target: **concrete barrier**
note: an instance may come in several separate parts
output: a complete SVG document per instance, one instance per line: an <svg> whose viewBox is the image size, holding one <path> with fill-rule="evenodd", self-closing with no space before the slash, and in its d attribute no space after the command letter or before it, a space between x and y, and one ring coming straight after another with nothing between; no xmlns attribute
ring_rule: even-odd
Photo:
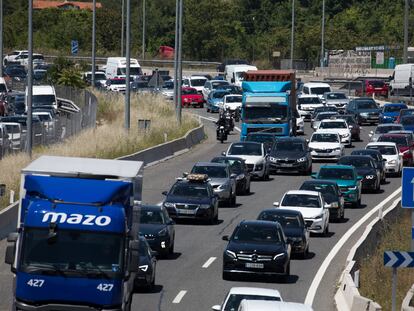
<svg viewBox="0 0 414 311"><path fill-rule="evenodd" d="M401 308L401 311L414 311L414 307L410 306L410 304L414 294L414 283L413 285L407 293L404 299L403 300Z"/></svg>
<svg viewBox="0 0 414 311"><path fill-rule="evenodd" d="M176 154L185 152L195 145L201 142L205 137L204 126L201 125L193 130L188 131L184 137L149 148L139 152L118 158L116 159L128 160L143 161L146 167L175 156ZM0 211L0 240L5 238L9 233L15 231L17 223L18 213L18 202L16 202Z"/></svg>

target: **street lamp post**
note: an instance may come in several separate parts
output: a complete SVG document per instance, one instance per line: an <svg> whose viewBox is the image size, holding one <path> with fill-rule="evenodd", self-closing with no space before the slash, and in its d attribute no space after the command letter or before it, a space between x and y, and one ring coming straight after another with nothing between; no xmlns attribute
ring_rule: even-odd
<svg viewBox="0 0 414 311"><path fill-rule="evenodd" d="M124 38L125 28L124 30L125 25L124 21L125 17L125 0L122 0L122 6L121 21L122 25L121 26L121 57L125 56L124 55Z"/></svg>
<svg viewBox="0 0 414 311"><path fill-rule="evenodd" d="M183 0L179 0L179 22L178 49L178 83L177 96L178 102L177 100L178 106L178 120L179 124L181 124L182 114L181 116L182 104L182 97L181 99L182 89L181 87L182 83L182 27L183 5Z"/></svg>
<svg viewBox="0 0 414 311"><path fill-rule="evenodd" d="M0 59L1 63L0 70L0 77L4 76L3 75L3 45L4 47L3 40L3 0L0 0Z"/></svg>
<svg viewBox="0 0 414 311"><path fill-rule="evenodd" d="M292 11L291 16L292 14L291 29L291 42L290 59L290 69L293 69L294 48L294 36L295 18L295 0L292 0Z"/></svg>
<svg viewBox="0 0 414 311"><path fill-rule="evenodd" d="M96 58L96 0L93 0L93 10L92 37L92 67L91 80L92 88L96 87L95 86L95 72L96 62L95 64Z"/></svg>
<svg viewBox="0 0 414 311"><path fill-rule="evenodd" d="M408 28L409 4L409 0L405 0L404 13L404 44L403 59L403 63L407 63L408 61Z"/></svg>
<svg viewBox="0 0 414 311"><path fill-rule="evenodd" d="M29 0L28 3L28 63L27 86L27 143L26 150L29 156L32 157L32 104L33 82L33 33L33 0Z"/></svg>
<svg viewBox="0 0 414 311"><path fill-rule="evenodd" d="M131 23L130 4L130 0L126 0L126 12L127 10L126 17L126 81L125 104L125 129L128 130L130 129L130 46L131 48L130 41L130 37L131 33L130 29Z"/></svg>
<svg viewBox="0 0 414 311"><path fill-rule="evenodd" d="M143 0L143 15L142 32L142 59L145 59L145 49L146 43L145 45L146 29L146 0Z"/></svg>
<svg viewBox="0 0 414 311"><path fill-rule="evenodd" d="M321 51L320 66L323 68L325 64L324 63L325 49L324 44L325 26L325 0L322 0L322 21L321 38Z"/></svg>
<svg viewBox="0 0 414 311"><path fill-rule="evenodd" d="M178 45L179 25L179 0L176 0L176 11L175 32L175 36L174 57L174 102L176 110L176 117L178 121L179 119L178 102Z"/></svg>

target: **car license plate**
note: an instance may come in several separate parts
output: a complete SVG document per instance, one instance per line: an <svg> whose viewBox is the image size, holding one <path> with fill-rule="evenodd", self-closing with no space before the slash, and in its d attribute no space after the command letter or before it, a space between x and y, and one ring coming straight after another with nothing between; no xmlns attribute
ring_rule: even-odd
<svg viewBox="0 0 414 311"><path fill-rule="evenodd" d="M286 163L282 163L281 166L284 167L291 167L294 165L292 164Z"/></svg>
<svg viewBox="0 0 414 311"><path fill-rule="evenodd" d="M194 215L196 211L194 210L185 210L182 209L178 210L179 214L188 215Z"/></svg>
<svg viewBox="0 0 414 311"><path fill-rule="evenodd" d="M264 268L264 264L262 263L247 263L245 264L247 269L248 268L262 269Z"/></svg>

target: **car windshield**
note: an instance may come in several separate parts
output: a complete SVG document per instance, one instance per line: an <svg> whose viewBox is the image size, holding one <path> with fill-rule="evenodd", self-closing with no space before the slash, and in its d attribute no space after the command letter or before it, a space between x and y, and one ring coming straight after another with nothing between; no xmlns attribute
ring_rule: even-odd
<svg viewBox="0 0 414 311"><path fill-rule="evenodd" d="M277 213L270 211L264 211L259 215L258 220L270 221L277 222L285 229L286 228L294 228L303 227L303 223L301 221L300 217L297 215L282 214L275 212Z"/></svg>
<svg viewBox="0 0 414 311"><path fill-rule="evenodd" d="M324 134L320 133L314 133L311 138L311 142L322 142L335 143L339 143L339 137L337 134L329 133Z"/></svg>
<svg viewBox="0 0 414 311"><path fill-rule="evenodd" d="M273 226L269 226L246 224L241 224L236 230L233 236L233 240L240 242L270 242L274 243L281 242L282 239L277 229Z"/></svg>
<svg viewBox="0 0 414 311"><path fill-rule="evenodd" d="M114 85L124 85L126 84L126 80L124 79L114 79L110 80L111 84Z"/></svg>
<svg viewBox="0 0 414 311"><path fill-rule="evenodd" d="M366 109L377 109L378 107L376 103L371 101L358 101L357 104L357 109L363 110Z"/></svg>
<svg viewBox="0 0 414 311"><path fill-rule="evenodd" d="M280 297L270 296L255 295L241 294L231 294L228 299L224 308L223 311L235 311L239 310L239 307L242 300L246 300L277 301L281 301Z"/></svg>
<svg viewBox="0 0 414 311"><path fill-rule="evenodd" d="M140 223L143 224L165 224L165 221L163 213L161 211L149 210L142 209L140 213Z"/></svg>
<svg viewBox="0 0 414 311"><path fill-rule="evenodd" d="M44 273L60 275L66 273L80 276L84 275L97 278L102 278L102 272L106 277L113 278L121 273L124 265L123 261L124 255L124 236L121 234L115 234L103 232L95 232L91 231L85 232L61 229L57 228L52 236L49 228L25 228L21 257L21 268L24 272L40 274Z"/></svg>
<svg viewBox="0 0 414 311"><path fill-rule="evenodd" d="M36 114L42 122L44 122L51 121L52 119L51 115L49 114Z"/></svg>
<svg viewBox="0 0 414 311"><path fill-rule="evenodd" d="M325 106L323 107L319 107L315 108L315 113L317 114L323 112L337 112L337 108L333 106Z"/></svg>
<svg viewBox="0 0 414 311"><path fill-rule="evenodd" d="M228 176L226 168L223 166L200 166L196 165L198 166L194 166L191 172L191 173L196 174L204 174L208 175L211 178L226 178L230 177Z"/></svg>
<svg viewBox="0 0 414 311"><path fill-rule="evenodd" d="M288 108L286 105L281 105L273 103L259 103L246 106L244 110L244 122L249 123L260 123L258 124L267 123L278 123L287 118Z"/></svg>
<svg viewBox="0 0 414 311"><path fill-rule="evenodd" d="M184 88L183 90L182 88L182 94L185 95L197 95L198 93L196 89L189 89Z"/></svg>
<svg viewBox="0 0 414 311"><path fill-rule="evenodd" d="M402 136L398 135L388 136L383 135L379 137L378 142L393 142L397 144L397 146L408 146L408 142L406 137L401 135Z"/></svg>
<svg viewBox="0 0 414 311"><path fill-rule="evenodd" d="M165 82L163 87L161 88L168 89L174 89L174 82L172 81L169 81Z"/></svg>
<svg viewBox="0 0 414 311"><path fill-rule="evenodd" d="M316 116L316 120L319 121L326 119L328 119L337 114L335 113L320 113Z"/></svg>
<svg viewBox="0 0 414 311"><path fill-rule="evenodd" d="M229 103L241 103L242 101L242 97L240 96L226 96L226 102Z"/></svg>
<svg viewBox="0 0 414 311"><path fill-rule="evenodd" d="M240 87L232 85L221 85L216 88L216 90L224 90L232 94L242 94L242 89Z"/></svg>
<svg viewBox="0 0 414 311"><path fill-rule="evenodd" d="M302 142L286 141L277 141L274 148L275 151L286 151L299 152L303 152L304 150L304 145Z"/></svg>
<svg viewBox="0 0 414 311"><path fill-rule="evenodd" d="M396 155L397 153L397 151L395 147L393 146L373 145L365 147L368 149L375 150L379 151L382 155Z"/></svg>
<svg viewBox="0 0 414 311"><path fill-rule="evenodd" d="M257 156L261 156L262 154L262 149L260 144L248 143L250 144L233 144L230 149L228 153L230 155L244 155Z"/></svg>
<svg viewBox="0 0 414 311"><path fill-rule="evenodd" d="M302 98L298 98L298 103L299 105L314 104L321 104L321 101L319 97L300 97Z"/></svg>
<svg viewBox="0 0 414 311"><path fill-rule="evenodd" d="M402 106L396 105L391 105L389 106L384 106L383 111L386 112L398 112L402 109L406 107Z"/></svg>
<svg viewBox="0 0 414 311"><path fill-rule="evenodd" d="M216 81L211 83L212 87L212 89L215 89L220 86L224 85L228 85L230 84L226 81Z"/></svg>
<svg viewBox="0 0 414 311"><path fill-rule="evenodd" d="M331 121L327 122L322 122L319 127L321 129L346 129L347 127L346 123L342 121Z"/></svg>
<svg viewBox="0 0 414 311"><path fill-rule="evenodd" d="M228 164L232 173L239 174L243 173L243 162L239 160L235 160L226 158L218 158L212 160L212 162L219 163L224 163Z"/></svg>
<svg viewBox="0 0 414 311"><path fill-rule="evenodd" d="M321 168L318 177L320 179L331 179L350 180L354 180L354 173L352 169L332 168Z"/></svg>
<svg viewBox="0 0 414 311"><path fill-rule="evenodd" d="M212 98L218 98L216 99L221 98L222 98L226 95L228 95L228 93L226 92L219 91L221 92L215 92L212 94Z"/></svg>
<svg viewBox="0 0 414 311"><path fill-rule="evenodd" d="M204 197L208 196L208 191L206 186L204 185L197 184L197 183L180 182L175 184L172 188L170 192L170 194L175 196L196 197Z"/></svg>
<svg viewBox="0 0 414 311"><path fill-rule="evenodd" d="M357 168L370 168L374 167L372 162L370 158L360 157L342 157L338 162L338 164L347 165L351 165Z"/></svg>
<svg viewBox="0 0 414 311"><path fill-rule="evenodd" d="M378 134L382 134L390 132L390 131L401 130L403 129L402 126L398 125L388 125L384 126L379 126L375 129L375 133Z"/></svg>
<svg viewBox="0 0 414 311"><path fill-rule="evenodd" d="M343 93L329 93L326 95L326 99L331 100L343 99L347 99L347 96Z"/></svg>
<svg viewBox="0 0 414 311"><path fill-rule="evenodd" d="M330 92L331 91L330 87L312 87L311 89L311 93L314 94L318 95L322 95L327 92Z"/></svg>
<svg viewBox="0 0 414 311"><path fill-rule="evenodd" d="M200 87L204 86L204 85L207 80L208 79L197 79L191 78L191 86L200 86L198 87L202 86Z"/></svg>
<svg viewBox="0 0 414 311"><path fill-rule="evenodd" d="M283 199L281 205L284 206L303 207L316 208L320 207L320 203L318 197L314 195L298 194L286 194Z"/></svg>
<svg viewBox="0 0 414 311"><path fill-rule="evenodd" d="M336 190L334 185L329 184L313 183L305 183L301 186L300 190L304 190L320 192L323 196L326 202L329 203L336 201L338 201L338 194Z"/></svg>
<svg viewBox="0 0 414 311"><path fill-rule="evenodd" d="M33 95L33 99L32 104L34 106L51 106L56 104L56 97L53 95Z"/></svg>
<svg viewBox="0 0 414 311"><path fill-rule="evenodd" d="M404 109L400 111L401 116L412 115L414 115L414 109Z"/></svg>
<svg viewBox="0 0 414 311"><path fill-rule="evenodd" d="M401 124L405 126L406 125L414 125L414 116L404 116L403 118L402 116L401 123Z"/></svg>

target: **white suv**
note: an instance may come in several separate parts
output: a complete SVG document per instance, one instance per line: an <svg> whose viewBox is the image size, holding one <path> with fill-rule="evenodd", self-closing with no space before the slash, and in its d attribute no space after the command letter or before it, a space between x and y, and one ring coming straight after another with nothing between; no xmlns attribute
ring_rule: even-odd
<svg viewBox="0 0 414 311"><path fill-rule="evenodd" d="M366 145L366 149L370 149L379 151L384 159L386 160L385 167L385 172L388 174L394 174L398 176L401 176L403 165L403 159L402 154L400 154L396 143L392 142L372 142Z"/></svg>
<svg viewBox="0 0 414 311"><path fill-rule="evenodd" d="M309 148L311 153L312 159L332 159L337 160L344 155L344 147L341 142L341 139L338 133L335 133L320 131L313 133L310 139L309 144Z"/></svg>
<svg viewBox="0 0 414 311"><path fill-rule="evenodd" d="M297 101L297 109L301 117L302 117L307 120L311 120L311 117L313 112L315 108L324 106L320 98L316 95L299 95Z"/></svg>
<svg viewBox="0 0 414 311"><path fill-rule="evenodd" d="M346 121L342 119L326 119L321 121L318 127L316 132L321 131L325 132L338 133L341 138L341 143L342 143L348 146L352 146L351 132Z"/></svg>

